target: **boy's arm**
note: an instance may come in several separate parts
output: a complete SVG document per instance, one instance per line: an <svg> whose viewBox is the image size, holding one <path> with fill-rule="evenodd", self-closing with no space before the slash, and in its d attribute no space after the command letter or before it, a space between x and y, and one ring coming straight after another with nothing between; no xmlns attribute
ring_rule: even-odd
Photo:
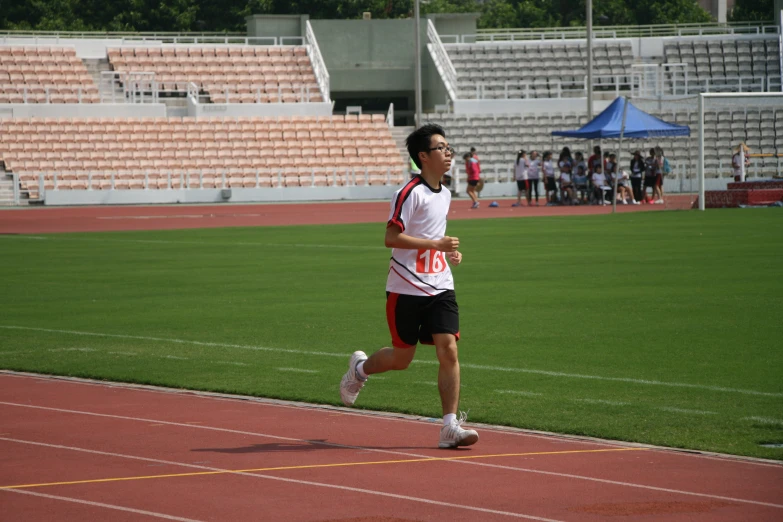
<svg viewBox="0 0 783 522"><path fill-rule="evenodd" d="M386 248L436 250L446 252L455 252L459 246L459 238L446 236L437 240L431 240L418 238L404 234L399 226L395 224L391 224L386 228L385 241Z"/></svg>

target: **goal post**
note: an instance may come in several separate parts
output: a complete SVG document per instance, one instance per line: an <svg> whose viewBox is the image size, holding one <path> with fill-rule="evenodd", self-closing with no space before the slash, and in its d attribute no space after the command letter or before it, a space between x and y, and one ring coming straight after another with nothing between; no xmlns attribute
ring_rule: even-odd
<svg viewBox="0 0 783 522"><path fill-rule="evenodd" d="M700 93L698 100L698 161L697 165L699 210L705 211L705 112L709 111L724 110L740 112L756 111L760 114L764 114L764 118L759 120L761 126L766 122L772 122L771 135L764 135L764 127L759 127L758 137L763 136L764 140L777 140L776 132L779 128L783 138L783 92L755 92L751 93ZM744 139L734 143L730 143L730 149L748 140ZM751 136L747 131L747 117L743 122L746 137ZM775 141L773 148L777 154L777 142Z"/></svg>

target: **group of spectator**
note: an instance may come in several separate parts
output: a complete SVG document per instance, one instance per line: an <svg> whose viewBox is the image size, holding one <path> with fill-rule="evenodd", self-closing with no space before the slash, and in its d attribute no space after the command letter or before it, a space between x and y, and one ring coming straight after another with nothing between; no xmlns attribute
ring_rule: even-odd
<svg viewBox="0 0 783 522"><path fill-rule="evenodd" d="M518 152L513 174L518 186L517 202L511 206L521 206L523 194L528 205L539 204L539 181L543 182L547 205L611 204L613 197L623 204L663 204L663 176L672 170L660 147L651 148L648 157L643 158L640 150L634 152L628 171L620 170L616 154L603 151L596 145L591 156L585 161L583 153L577 151L572 155L568 147L563 148L556 163L550 150L541 155L535 150L528 153L524 149ZM652 188L652 195L648 196L647 190ZM613 190L616 182L617 193Z"/></svg>

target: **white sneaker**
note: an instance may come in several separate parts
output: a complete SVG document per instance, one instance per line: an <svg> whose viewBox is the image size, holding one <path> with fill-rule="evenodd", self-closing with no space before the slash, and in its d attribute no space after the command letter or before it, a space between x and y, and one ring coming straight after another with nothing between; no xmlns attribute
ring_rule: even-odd
<svg viewBox="0 0 783 522"><path fill-rule="evenodd" d="M360 378L356 370L356 365L367 359L367 355L362 351L355 351L349 359L349 368L342 378L340 385L340 395L343 403L347 406L352 406L356 400L360 391L364 386L367 381Z"/></svg>
<svg viewBox="0 0 783 522"><path fill-rule="evenodd" d="M459 446L467 446L477 443L479 436L475 430L467 430L462 428L461 425L467 419L467 414L460 411L460 418L448 425L444 425L441 429L438 447L443 449L448 448L455 448Z"/></svg>
<svg viewBox="0 0 783 522"><path fill-rule="evenodd" d="M660 199L654 201L654 204L664 204L664 200Z"/></svg>

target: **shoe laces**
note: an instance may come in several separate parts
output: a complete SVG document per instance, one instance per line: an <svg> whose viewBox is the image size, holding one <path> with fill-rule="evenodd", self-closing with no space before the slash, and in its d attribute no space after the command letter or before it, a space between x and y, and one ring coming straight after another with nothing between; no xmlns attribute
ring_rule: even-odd
<svg viewBox="0 0 783 522"><path fill-rule="evenodd" d="M466 411L468 412L462 411L459 412L459 416L455 423L456 426L461 428L461 425L465 422L466 422L469 411L470 410Z"/></svg>

